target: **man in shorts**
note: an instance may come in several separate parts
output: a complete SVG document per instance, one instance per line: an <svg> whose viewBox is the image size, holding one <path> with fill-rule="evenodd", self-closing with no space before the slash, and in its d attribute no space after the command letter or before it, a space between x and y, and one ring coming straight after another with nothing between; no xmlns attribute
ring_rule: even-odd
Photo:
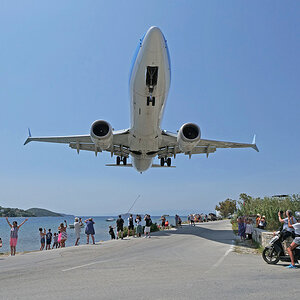
<svg viewBox="0 0 300 300"><path fill-rule="evenodd" d="M130 235L131 230L132 232L132 233L133 238L135 233L134 230L134 225L133 221L134 222L132 214L130 214L130 217L128 219L128 238Z"/></svg>
<svg viewBox="0 0 300 300"><path fill-rule="evenodd" d="M46 234L46 250L50 250L51 248L52 236L51 229L48 229L48 232Z"/></svg>
<svg viewBox="0 0 300 300"><path fill-rule="evenodd" d="M117 240L119 237L119 233L120 231L121 239L123 239L123 229L124 221L121 216L120 214L119 217L116 222L117 228Z"/></svg>
<svg viewBox="0 0 300 300"><path fill-rule="evenodd" d="M152 222L150 215L146 215L144 219L146 224L145 225L144 234L145 232L145 238L147 238L147 235L149 239L150 238L150 234Z"/></svg>
<svg viewBox="0 0 300 300"><path fill-rule="evenodd" d="M294 259L293 250L300 245L300 212L296 212L295 215L297 222L298 223L292 224L292 216L290 216L290 214L287 215L288 219L288 224L289 228L293 228L295 232L295 238L288 249L287 248L291 261L291 263L287 268L293 269L296 268Z"/></svg>

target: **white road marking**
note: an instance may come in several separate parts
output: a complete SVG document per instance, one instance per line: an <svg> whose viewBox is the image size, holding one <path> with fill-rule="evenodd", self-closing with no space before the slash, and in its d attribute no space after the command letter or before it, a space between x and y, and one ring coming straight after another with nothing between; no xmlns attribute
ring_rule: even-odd
<svg viewBox="0 0 300 300"><path fill-rule="evenodd" d="M212 267L213 268L217 268L224 260L229 253L233 251L234 246L232 244L230 247L225 253Z"/></svg>
<svg viewBox="0 0 300 300"><path fill-rule="evenodd" d="M229 254L229 253L233 251L234 247L234 241L232 241L232 245L230 247L220 259L209 269L205 272L203 273L208 273L219 266Z"/></svg>
<svg viewBox="0 0 300 300"><path fill-rule="evenodd" d="M73 267L65 269L62 270L62 272L72 271L73 270L86 267L97 264L105 262L111 261L114 259L109 259L105 260L97 261L86 264Z"/></svg>

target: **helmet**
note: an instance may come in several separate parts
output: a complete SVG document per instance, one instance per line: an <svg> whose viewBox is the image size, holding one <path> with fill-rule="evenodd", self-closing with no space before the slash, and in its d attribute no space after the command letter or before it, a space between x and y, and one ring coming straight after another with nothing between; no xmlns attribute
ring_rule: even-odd
<svg viewBox="0 0 300 300"><path fill-rule="evenodd" d="M300 211L296 211L295 214L296 219L299 220L300 220Z"/></svg>

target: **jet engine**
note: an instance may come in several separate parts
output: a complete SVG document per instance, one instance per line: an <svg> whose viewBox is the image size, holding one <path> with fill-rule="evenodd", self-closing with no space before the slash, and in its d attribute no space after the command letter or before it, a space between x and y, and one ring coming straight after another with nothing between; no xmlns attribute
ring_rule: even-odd
<svg viewBox="0 0 300 300"><path fill-rule="evenodd" d="M181 151L187 153L192 151L192 150L198 143L200 141L201 133L199 126L195 124L191 123L185 123L180 129L177 136L177 140L179 148Z"/></svg>
<svg viewBox="0 0 300 300"><path fill-rule="evenodd" d="M106 150L111 147L113 140L113 131L111 125L107 122L103 120L97 120L95 121L94 121L91 127L90 134L92 140L95 144L98 147L104 150Z"/></svg>

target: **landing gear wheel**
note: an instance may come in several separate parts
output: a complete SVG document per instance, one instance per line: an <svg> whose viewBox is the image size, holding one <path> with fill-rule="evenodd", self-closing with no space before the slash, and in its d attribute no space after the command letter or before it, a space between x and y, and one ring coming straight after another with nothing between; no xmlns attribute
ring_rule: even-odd
<svg viewBox="0 0 300 300"><path fill-rule="evenodd" d="M123 165L126 165L127 163L127 157L124 157L123 160Z"/></svg>
<svg viewBox="0 0 300 300"><path fill-rule="evenodd" d="M119 157L121 156L117 156L116 160L116 164L119 165L120 165L121 158Z"/></svg>
<svg viewBox="0 0 300 300"><path fill-rule="evenodd" d="M160 160L160 164L163 168L165 161L163 157L162 157Z"/></svg>
<svg viewBox="0 0 300 300"><path fill-rule="evenodd" d="M167 159L166 163L167 161L167 166L170 167L171 165L171 158L167 158Z"/></svg>
<svg viewBox="0 0 300 300"><path fill-rule="evenodd" d="M280 258L280 254L272 247L266 247L263 251L262 256L266 263L267 262L269 264L277 264Z"/></svg>

